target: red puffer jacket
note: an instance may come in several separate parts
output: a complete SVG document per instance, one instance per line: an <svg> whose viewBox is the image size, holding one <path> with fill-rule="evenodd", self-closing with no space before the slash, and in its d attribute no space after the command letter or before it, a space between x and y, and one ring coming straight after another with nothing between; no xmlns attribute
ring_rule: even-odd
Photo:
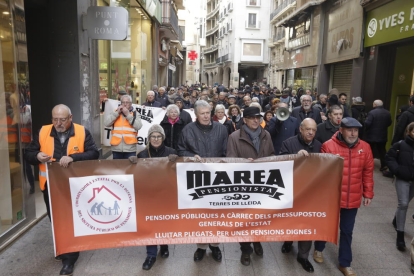
<svg viewBox="0 0 414 276"><path fill-rule="evenodd" d="M373 188L374 184L373 177L374 162L372 152L369 144L361 140L360 139L354 147L350 148L346 144L337 138L338 132L333 135L333 137L322 145L321 152L326 153L338 154L344 158L344 164L342 184L341 203L340 207L349 209L354 208L359 208L361 204L361 197L372 199L374 195Z"/></svg>

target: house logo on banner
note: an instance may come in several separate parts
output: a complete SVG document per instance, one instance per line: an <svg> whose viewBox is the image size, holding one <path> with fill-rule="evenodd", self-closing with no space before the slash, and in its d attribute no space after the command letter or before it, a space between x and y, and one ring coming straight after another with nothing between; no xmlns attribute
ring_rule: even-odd
<svg viewBox="0 0 414 276"><path fill-rule="evenodd" d="M133 175L105 175L103 176L93 176L69 178L72 203L73 221L75 237L100 234L128 232L137 232L135 200Z"/></svg>
<svg viewBox="0 0 414 276"><path fill-rule="evenodd" d="M293 207L293 161L282 161L284 162L263 163L178 163L177 166L178 205L179 209L247 209L251 208L266 209L285 209Z"/></svg>

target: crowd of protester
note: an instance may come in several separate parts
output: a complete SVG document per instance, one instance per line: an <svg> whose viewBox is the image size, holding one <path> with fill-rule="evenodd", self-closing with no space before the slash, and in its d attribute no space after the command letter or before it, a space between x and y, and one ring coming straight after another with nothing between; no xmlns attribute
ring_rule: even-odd
<svg viewBox="0 0 414 276"><path fill-rule="evenodd" d="M386 153L386 145L388 138L388 128L392 123L390 113L384 108L381 100L374 100L370 112L360 97L353 98L350 106L347 100L347 95L334 88L327 93L313 93L311 89L272 88L264 85L248 85L238 88L200 84L175 88L152 86L142 107L154 107L166 109L166 115L160 124L153 124L148 132L148 143L143 151L137 153L135 145L137 141L136 134L142 126L141 118L132 107L132 98L124 92L119 95L120 106L105 119L105 125L112 128L111 146L114 159L129 159L134 163L139 158L154 158L172 155L193 157L198 161L210 157L237 157L252 160L273 155L298 154L307 157L311 153L330 153L344 158L340 208L338 268L345 275L357 275L352 268L352 238L356 215L360 206L369 206L374 196L373 187L374 156L380 160L380 170L386 177L395 177L398 205L392 224L397 232L396 248L401 251L405 251L404 228L408 205L414 195L413 183L414 177L414 95L410 99L409 107L399 117L391 149ZM98 159L98 152L88 131L81 126L73 123L69 106L59 105L52 110L53 125L44 126L25 152L26 159L33 165L45 163L53 157L62 166L67 167L72 161ZM314 267L308 259L313 241L298 241L297 260L306 272L314 272ZM248 266L251 262L250 255L254 252L259 256L264 255L261 243L242 242L240 246L242 264ZM222 256L218 243L208 244L199 243L194 254L194 261L201 261L209 248L215 261L221 262ZM64 263L60 275L70 275L80 252L74 252L56 256ZM149 270L155 264L158 253L157 246L149 244L143 270ZM326 242L314 241L313 260L318 263L324 263L323 252ZM42 188L48 210L47 180L41 166L39 178L43 177ZM77 138L77 143L84 144L83 148L71 153L68 147L72 140ZM281 253L290 253L294 243L287 240L281 247ZM168 245L160 245L160 257L165 258L169 256ZM411 270L414 274L414 246L412 242L411 249L413 258ZM185 109L193 110L196 117L194 121Z"/></svg>

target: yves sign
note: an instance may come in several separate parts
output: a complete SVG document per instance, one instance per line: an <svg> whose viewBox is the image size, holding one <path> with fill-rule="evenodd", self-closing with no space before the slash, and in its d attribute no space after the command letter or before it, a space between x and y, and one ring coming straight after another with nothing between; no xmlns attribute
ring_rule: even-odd
<svg viewBox="0 0 414 276"><path fill-rule="evenodd" d="M89 37L93 39L108 40L124 40L127 38L128 26L128 12L126 9L119 7L95 7L89 7L87 11L86 22L86 26Z"/></svg>
<svg viewBox="0 0 414 276"><path fill-rule="evenodd" d="M414 2L405 0L396 0L371 11L367 15L364 46L367 47L414 36Z"/></svg>

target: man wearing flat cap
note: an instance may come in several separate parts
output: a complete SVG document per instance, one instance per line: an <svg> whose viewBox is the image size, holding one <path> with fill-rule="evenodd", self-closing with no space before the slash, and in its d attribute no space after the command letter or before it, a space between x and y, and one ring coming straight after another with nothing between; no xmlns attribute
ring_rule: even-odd
<svg viewBox="0 0 414 276"><path fill-rule="evenodd" d="M231 157L246 158L251 160L274 155L274 151L272 141L269 133L260 126L260 121L262 118L259 107L248 107L244 109L243 118L244 123L241 128L230 135L228 140L226 157ZM241 263L246 266L250 265L250 256L253 251L259 256L263 256L263 249L260 242L253 242L253 249L251 246L251 242L241 242L240 244L242 253L241 256Z"/></svg>
<svg viewBox="0 0 414 276"><path fill-rule="evenodd" d="M351 247L353 230L358 209L362 201L364 206L369 206L374 195L373 190L374 185L373 176L374 163L370 145L358 138L358 133L362 125L355 119L351 117L342 118L340 130L335 133L333 137L322 145L321 152L334 154L344 158L344 163L341 193L340 216L340 231L339 252L338 256L339 264L339 269L345 276L356 275L351 267L352 257L352 251ZM316 241L315 245L314 260L319 263L324 262L322 252L325 247L326 242L322 241Z"/></svg>

